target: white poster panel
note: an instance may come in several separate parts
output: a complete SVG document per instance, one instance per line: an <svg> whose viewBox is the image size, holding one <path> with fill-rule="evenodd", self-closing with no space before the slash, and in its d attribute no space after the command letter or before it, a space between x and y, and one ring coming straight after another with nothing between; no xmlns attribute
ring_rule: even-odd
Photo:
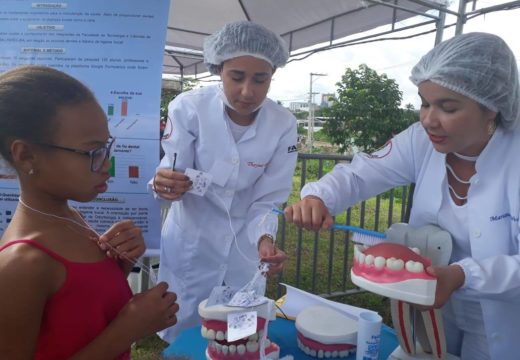
<svg viewBox="0 0 520 360"><path fill-rule="evenodd" d="M111 134L116 140L108 191L88 204L74 204L101 233L114 222L123 219L132 219L143 228L148 248L158 249L160 236L160 212L158 204L147 191L146 184L153 175L159 160L159 117L162 63L169 6L169 0L70 0L55 2L44 2L20 0L0 0L0 72L25 64L37 64L49 66L68 73L85 83L94 93L106 113ZM4 231L11 218L18 200L18 183L5 163L0 163L0 234Z"/></svg>

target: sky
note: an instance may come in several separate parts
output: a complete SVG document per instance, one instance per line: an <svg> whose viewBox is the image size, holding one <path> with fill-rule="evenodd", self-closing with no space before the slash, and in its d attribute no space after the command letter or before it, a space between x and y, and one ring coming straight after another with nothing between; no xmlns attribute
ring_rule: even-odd
<svg viewBox="0 0 520 360"><path fill-rule="evenodd" d="M380 74L384 73L390 78L396 80L403 95L402 106L411 103L417 110L420 105L417 89L408 78L412 68L434 45L435 38L433 33L406 40L392 40L351 46L317 53L304 60L291 62L276 71L268 95L272 100L281 101L287 108L291 102L308 102L310 73L326 73L327 76L313 77L313 92L320 93L313 98L315 103L321 102L321 93L335 93L336 85L347 68L357 69L360 64L365 64ZM520 9L495 12L480 16L468 21L464 26L463 33L478 31L492 33L502 37L511 48L518 61L520 61L520 37L516 34L520 33ZM454 36L455 26L444 31L443 41ZM480 8L505 1L479 0ZM446 24L455 22L454 17L447 15ZM455 12L459 1L453 1L452 8ZM390 36L403 36L398 33ZM426 30L426 26L418 29Z"/></svg>

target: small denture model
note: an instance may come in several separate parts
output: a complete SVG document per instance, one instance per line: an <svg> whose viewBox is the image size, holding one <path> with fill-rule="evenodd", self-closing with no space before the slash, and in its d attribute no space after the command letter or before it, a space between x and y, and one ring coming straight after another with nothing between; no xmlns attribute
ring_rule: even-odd
<svg viewBox="0 0 520 360"><path fill-rule="evenodd" d="M343 358L354 352L356 348L357 334L357 330L358 326L356 321L328 307L316 305L306 308L297 315L295 325L297 332L297 337L298 347L309 356L320 358Z"/></svg>
<svg viewBox="0 0 520 360"><path fill-rule="evenodd" d="M420 255L418 249L411 249L404 245L393 243L382 243L366 248L355 244L354 251L354 264L351 270L352 282L358 286L374 293L395 299L423 305L432 305L435 300L436 278L427 273L425 269L432 264L429 259Z"/></svg>
<svg viewBox="0 0 520 360"><path fill-rule="evenodd" d="M203 300L198 307L198 312L202 319L201 335L208 340L208 346L206 350L206 358L209 360L256 360L260 359L260 346L264 347L266 359L273 360L279 359L279 355L280 349L276 343L272 342L267 338L262 341L264 334L264 328L266 321L274 319L275 315L274 311L268 314L268 305L264 304L249 308L244 308L232 307L224 305L215 305L206 307L207 300ZM227 314L236 312L245 311L257 311L257 328L256 333L245 338L230 342L227 341Z"/></svg>

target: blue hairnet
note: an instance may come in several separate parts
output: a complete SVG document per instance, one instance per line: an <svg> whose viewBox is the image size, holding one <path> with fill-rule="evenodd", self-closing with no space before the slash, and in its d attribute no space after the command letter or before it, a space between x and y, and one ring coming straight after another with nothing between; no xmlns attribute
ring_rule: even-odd
<svg viewBox="0 0 520 360"><path fill-rule="evenodd" d="M520 121L520 100L519 77L515 58L512 52L505 42L499 37L491 34L475 32L456 36L437 45L431 50L413 67L410 79L416 85L427 80L472 99L492 111L498 112L501 125L508 129L514 129Z"/></svg>
<svg viewBox="0 0 520 360"><path fill-rule="evenodd" d="M218 68L224 61L242 56L253 56L265 60L275 68L284 66L287 61L289 54L285 43L283 39L275 33L260 25L247 21L240 21L227 24L220 30L206 38L204 42L204 62L212 74L218 74Z"/></svg>

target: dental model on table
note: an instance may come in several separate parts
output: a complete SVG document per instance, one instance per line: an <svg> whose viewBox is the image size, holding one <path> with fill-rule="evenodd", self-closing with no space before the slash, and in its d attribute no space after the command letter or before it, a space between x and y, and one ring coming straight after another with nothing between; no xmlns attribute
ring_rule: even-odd
<svg viewBox="0 0 520 360"><path fill-rule="evenodd" d="M410 304L432 305L435 300L436 278L426 272L426 268L431 265L447 265L451 256L452 246L451 234L435 226L430 225L416 229L401 223L392 225L386 232L386 242L369 247L355 245L354 254L354 264L351 270L352 282L358 286L374 293L385 296L390 297L392 320L400 345L390 356L389 359L457 359L446 352L446 343L443 325L442 312L438 309L419 311Z"/></svg>
<svg viewBox="0 0 520 360"><path fill-rule="evenodd" d="M198 311L202 319L201 335L208 340L208 346L206 352L206 356L208 360L261 359L262 346L265 359L278 359L280 350L278 345L268 339L265 331L267 322L274 319L275 315L274 306L269 306L268 302L254 307L246 308L240 308L219 304L210 306L206 306L208 300L204 300L199 304ZM257 322L254 334L232 341L228 341L228 315L242 311L257 311Z"/></svg>
<svg viewBox="0 0 520 360"><path fill-rule="evenodd" d="M297 339L298 347L309 356L320 358L343 358L356 351L357 335L358 325L356 321L337 311L329 307L319 305L315 305L306 308L299 313L296 318L295 325L297 332Z"/></svg>
<svg viewBox="0 0 520 360"><path fill-rule="evenodd" d="M265 276L270 266L266 263L260 263L259 267L253 277L245 286L238 290L225 286L215 287L207 300L202 300L197 309L202 319L201 336L209 340L205 358L209 360L254 360L261 359L278 360L280 352L279 346L267 338L268 322L276 318L274 301L265 297L266 280Z"/></svg>

